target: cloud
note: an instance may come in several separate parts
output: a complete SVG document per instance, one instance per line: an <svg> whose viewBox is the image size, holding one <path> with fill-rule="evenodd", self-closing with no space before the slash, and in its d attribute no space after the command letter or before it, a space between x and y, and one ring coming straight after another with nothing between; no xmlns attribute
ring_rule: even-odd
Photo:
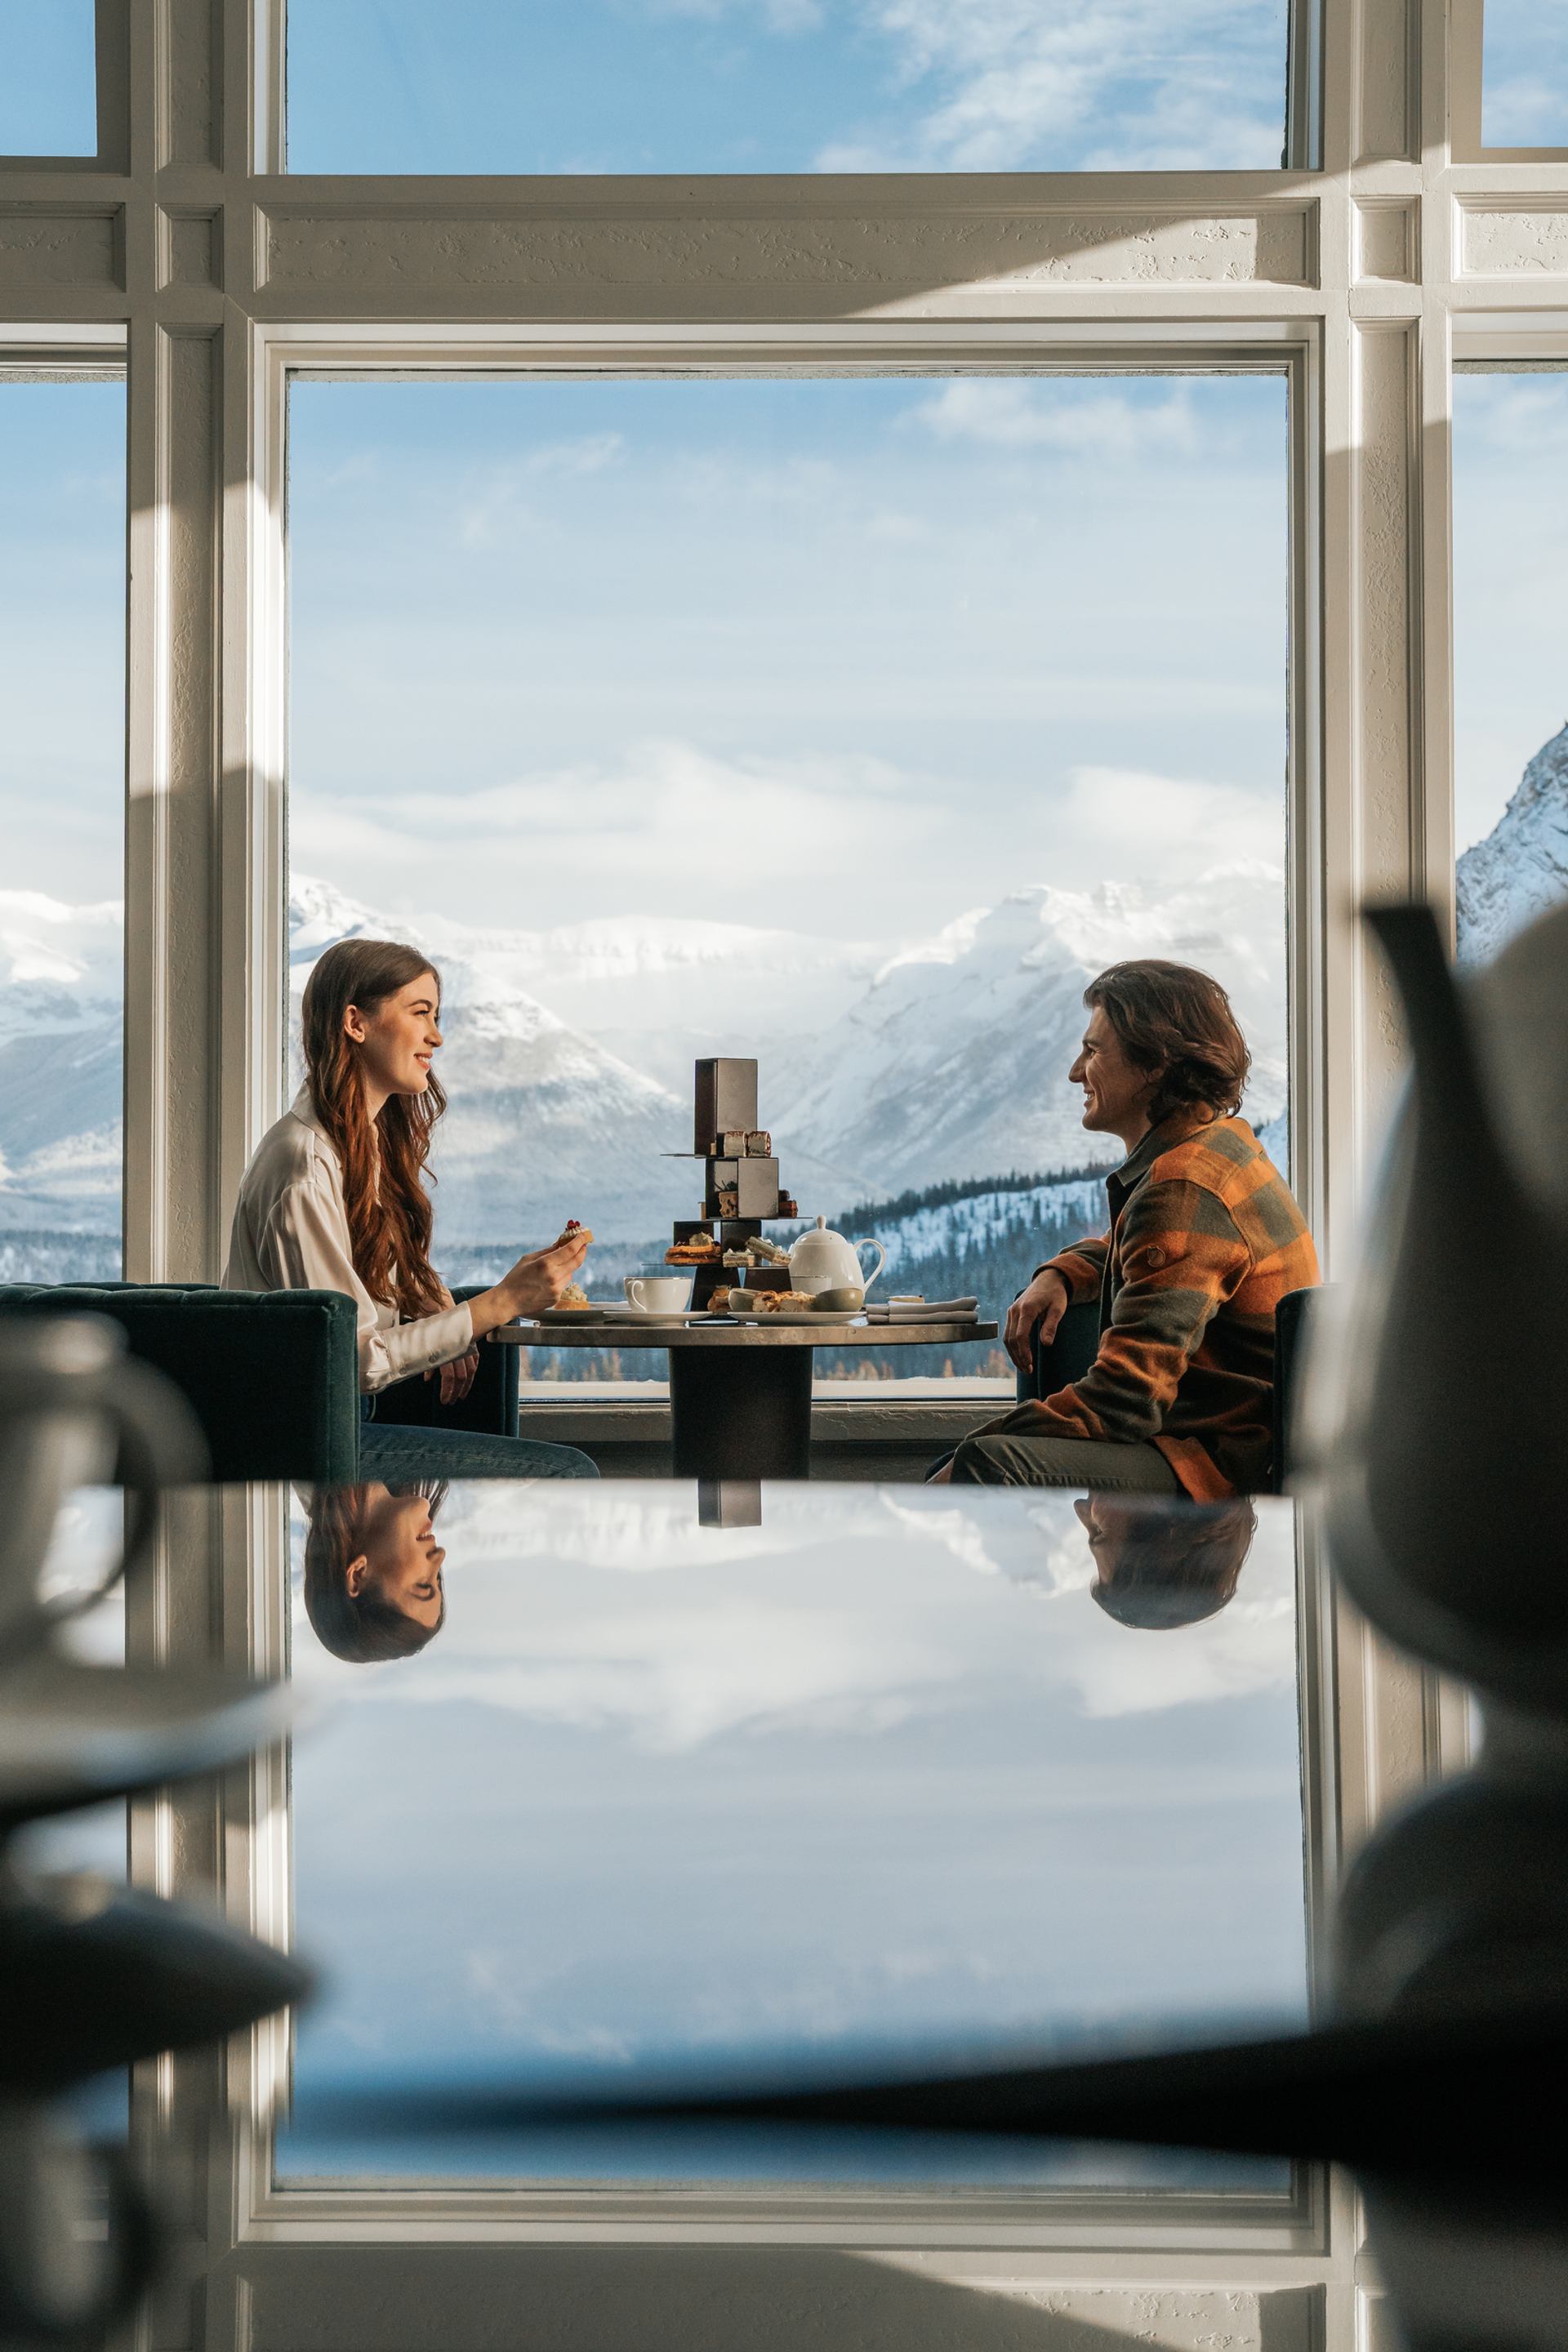
<svg viewBox="0 0 1568 2352"><path fill-rule="evenodd" d="M823 0L648 0L648 12L656 18L685 18L717 23L735 23L743 30L759 22L763 32L782 36L795 36L821 29L825 13Z"/></svg>
<svg viewBox="0 0 1568 2352"><path fill-rule="evenodd" d="M1088 1600L1093 1568L1069 1496L952 1497L952 1490L858 1489L822 1500L770 1487L758 1529L700 1529L690 1491L623 1485L521 1508L514 1493L458 1488L445 1508L449 1615L438 1645L383 1675L332 1667L301 1632L295 1660L306 1678L369 1702L480 1705L605 1736L660 1755L690 1752L729 1737L875 1737L917 1718L1005 1705L1022 1692L1091 1717L1145 1715L1294 1684L1293 1530L1288 1511L1267 1516L1237 1598L1218 1618L1165 1637L1129 1633Z"/></svg>
<svg viewBox="0 0 1568 2352"><path fill-rule="evenodd" d="M623 457L626 446L624 435L609 430L540 445L519 459L490 469L480 488L467 498L459 511L458 532L462 545L471 548L487 546L515 534L530 521L531 511L526 494L531 487L546 480L588 477L601 472Z"/></svg>
<svg viewBox="0 0 1568 2352"><path fill-rule="evenodd" d="M1184 388L1178 385L1158 405L1117 393L1076 394L1058 386L1012 380L955 380L910 415L936 438L1010 449L1051 449L1119 463L1168 452L1194 455L1201 446L1197 423Z"/></svg>
<svg viewBox="0 0 1568 2352"><path fill-rule="evenodd" d="M1562 375L1495 373L1483 376L1461 375L1456 382L1456 422L1459 444L1458 465L1465 466L1467 449L1478 443L1488 450L1531 459L1549 451L1568 450L1568 383Z"/></svg>
<svg viewBox="0 0 1568 2352"><path fill-rule="evenodd" d="M1233 784L1085 764L1071 771L1064 803L1052 819L1070 839L1081 863L1121 877L1133 872L1165 882L1194 880L1215 869L1252 863L1282 869L1287 838L1283 777L1260 791L1244 790Z"/></svg>
<svg viewBox="0 0 1568 2352"><path fill-rule="evenodd" d="M878 124L826 146L816 159L819 169L1183 168L1277 165L1284 130L1285 0L863 0L860 21L890 46L899 102L896 126Z"/></svg>
<svg viewBox="0 0 1568 2352"><path fill-rule="evenodd" d="M915 780L886 760L850 752L795 758L721 757L683 741L647 741L632 747L619 764L584 764L438 796L392 793L360 802L314 789L297 792L293 805L294 856L300 867L353 878L355 890L401 901L413 887L438 905L444 890L460 891L476 850L484 856L492 887L510 865L521 883L532 884L542 868L563 906L592 906L612 882L619 901L632 888L650 910L681 908L800 924L804 903L786 908L783 893L809 891L828 866L837 877L882 856L895 821L901 855L926 842L950 820ZM745 875L763 850L766 887L748 910Z"/></svg>

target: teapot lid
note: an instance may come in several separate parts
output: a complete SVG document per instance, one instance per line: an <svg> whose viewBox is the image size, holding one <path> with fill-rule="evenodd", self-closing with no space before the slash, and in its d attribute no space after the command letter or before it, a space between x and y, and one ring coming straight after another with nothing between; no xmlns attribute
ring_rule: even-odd
<svg viewBox="0 0 1568 2352"><path fill-rule="evenodd" d="M826 1215L818 1214L815 1221L816 1230L826 1230Z"/></svg>

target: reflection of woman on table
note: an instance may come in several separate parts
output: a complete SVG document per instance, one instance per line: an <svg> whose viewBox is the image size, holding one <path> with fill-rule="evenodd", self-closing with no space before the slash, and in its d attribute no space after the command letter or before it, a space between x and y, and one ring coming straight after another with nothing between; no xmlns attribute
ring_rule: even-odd
<svg viewBox="0 0 1568 2352"><path fill-rule="evenodd" d="M1170 1505L1157 1498L1100 1493L1075 1502L1074 1508L1087 1532L1098 1575L1090 1595L1107 1613L1124 1625L1148 1630L1171 1630L1212 1617L1232 1599L1258 1524L1251 1503L1241 1497L1211 1505Z"/></svg>
<svg viewBox="0 0 1568 2352"><path fill-rule="evenodd" d="M395 1489L374 1483L317 1489L310 1499L304 1565L304 1601L307 1616L319 1640L332 1655L351 1663L372 1663L412 1654L424 1647L445 1622L445 1598L442 1573L446 1554L435 1537L433 1523L447 1491L444 1484Z"/></svg>
<svg viewBox="0 0 1568 2352"><path fill-rule="evenodd" d="M596 1476L595 1465L582 1453L501 1433L375 1423L374 1399L382 1389L417 1374L438 1377L443 1404L467 1394L479 1362L473 1343L517 1317L553 1307L581 1267L591 1235L578 1231L519 1259L500 1281L471 1300L457 1305L428 1261L433 1212L424 1179L434 1128L447 1103L431 1065L440 1045L438 974L414 948L390 941L341 940L321 956L303 992L302 1038L306 1079L289 1111L264 1137L240 1184L223 1286L236 1290L328 1289L355 1300L363 1415L361 1465L366 1472L455 1476Z"/></svg>

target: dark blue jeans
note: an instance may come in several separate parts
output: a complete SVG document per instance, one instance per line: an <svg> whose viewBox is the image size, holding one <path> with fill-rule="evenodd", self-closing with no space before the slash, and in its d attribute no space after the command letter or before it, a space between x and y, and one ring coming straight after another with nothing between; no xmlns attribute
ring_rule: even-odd
<svg viewBox="0 0 1568 2352"><path fill-rule="evenodd" d="M362 1477L393 1485L429 1479L477 1479L596 1478L600 1474L592 1459L576 1448L495 1433L377 1423L373 1417L374 1399L363 1398L359 1466Z"/></svg>

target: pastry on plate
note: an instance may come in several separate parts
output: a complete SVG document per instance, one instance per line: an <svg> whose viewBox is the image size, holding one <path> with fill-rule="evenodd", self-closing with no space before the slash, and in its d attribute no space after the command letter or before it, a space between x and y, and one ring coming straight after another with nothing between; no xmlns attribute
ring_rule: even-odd
<svg viewBox="0 0 1568 2352"><path fill-rule="evenodd" d="M556 1303L557 1310L578 1310L586 1309L590 1304L587 1295L579 1284L574 1282L567 1285L561 1294Z"/></svg>

